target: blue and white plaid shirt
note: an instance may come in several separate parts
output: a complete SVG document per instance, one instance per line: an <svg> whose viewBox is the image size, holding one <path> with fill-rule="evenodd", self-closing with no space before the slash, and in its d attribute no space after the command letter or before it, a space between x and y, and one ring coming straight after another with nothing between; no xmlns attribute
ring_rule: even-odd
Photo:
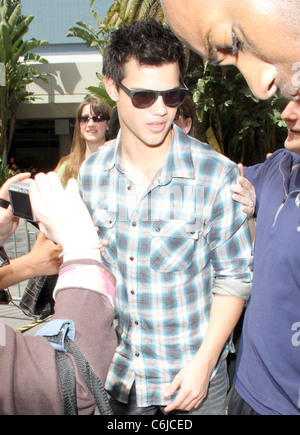
<svg viewBox="0 0 300 435"><path fill-rule="evenodd" d="M103 255L103 261L117 277L117 283L115 303L116 311L116 326L119 342L107 379L106 387L117 400L126 403L132 385L135 380L138 406L165 405L163 393L174 377L195 355L201 345L208 326L213 294L232 295L247 299L250 293L252 276L252 258L249 231L240 205L232 200L230 185L236 181L238 174L237 166L207 145L193 139L174 126L174 140L166 163L156 176L142 198L137 201L135 187L127 177L121 162L121 136L99 152L91 155L84 163L79 174L79 182L83 198L91 212L95 224L99 229L99 238L109 239L109 246ZM230 343L228 343L220 360L226 357Z"/></svg>

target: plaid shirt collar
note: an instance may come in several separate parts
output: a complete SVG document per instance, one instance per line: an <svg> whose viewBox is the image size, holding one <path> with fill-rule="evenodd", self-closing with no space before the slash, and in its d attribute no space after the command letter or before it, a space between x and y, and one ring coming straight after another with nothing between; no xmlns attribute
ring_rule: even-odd
<svg viewBox="0 0 300 435"><path fill-rule="evenodd" d="M190 143L186 141L182 130L175 125L173 125L174 137L170 152L166 164L158 174L160 185L167 185L174 178L186 178L195 179L195 172L191 150ZM114 167L122 173L126 172L125 171L122 165L121 154L121 130L116 139L115 148L111 156L107 161L105 166L105 170L109 171L113 169Z"/></svg>

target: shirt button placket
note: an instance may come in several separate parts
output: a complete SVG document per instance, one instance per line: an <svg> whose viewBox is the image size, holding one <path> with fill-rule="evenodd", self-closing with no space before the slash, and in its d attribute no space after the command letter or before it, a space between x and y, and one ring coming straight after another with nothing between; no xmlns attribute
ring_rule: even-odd
<svg viewBox="0 0 300 435"><path fill-rule="evenodd" d="M128 228L128 236L131 241L130 247L131 253L128 258L129 259L128 270L128 278L130 278L128 282L128 286L130 295L128 306L129 311L133 326L132 334L131 335L132 343L131 343L134 350L133 354L136 359L140 359L140 348L141 344L140 329L140 323L138 319L137 295L136 284L137 286L136 278L138 274L137 249L138 239L136 231L138 231L139 227L139 215L136 209L131 216L131 221Z"/></svg>

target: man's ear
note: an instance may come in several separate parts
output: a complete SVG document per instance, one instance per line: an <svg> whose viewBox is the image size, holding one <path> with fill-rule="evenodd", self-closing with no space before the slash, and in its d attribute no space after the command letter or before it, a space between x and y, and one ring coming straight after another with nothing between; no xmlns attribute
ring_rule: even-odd
<svg viewBox="0 0 300 435"><path fill-rule="evenodd" d="M106 90L109 96L113 101L118 102L119 100L119 95L117 86L115 82L112 78L109 78L106 76L103 77L103 82Z"/></svg>
<svg viewBox="0 0 300 435"><path fill-rule="evenodd" d="M189 117L185 119L184 120L184 131L188 134L190 132L192 125L192 119L193 118Z"/></svg>

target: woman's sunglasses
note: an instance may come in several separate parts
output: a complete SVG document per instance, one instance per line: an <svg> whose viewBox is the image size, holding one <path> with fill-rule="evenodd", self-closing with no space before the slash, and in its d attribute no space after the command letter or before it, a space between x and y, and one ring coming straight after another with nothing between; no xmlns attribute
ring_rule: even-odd
<svg viewBox="0 0 300 435"><path fill-rule="evenodd" d="M144 90L140 90L132 91L122 84L118 82L117 84L131 99L133 106L140 109L144 109L148 108L154 104L157 100L159 96L162 96L165 105L169 107L174 108L179 107L184 101L188 93L188 88L176 88L169 90L164 91Z"/></svg>
<svg viewBox="0 0 300 435"><path fill-rule="evenodd" d="M82 115L84 116L79 116L79 122L82 124L87 123L91 120L95 123L105 122L103 121L108 120L102 115L96 115L92 116Z"/></svg>

